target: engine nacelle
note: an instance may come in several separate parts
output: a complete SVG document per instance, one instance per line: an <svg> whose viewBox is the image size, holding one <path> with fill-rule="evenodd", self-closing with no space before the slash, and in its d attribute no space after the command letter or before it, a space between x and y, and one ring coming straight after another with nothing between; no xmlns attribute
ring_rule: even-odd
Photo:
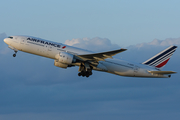
<svg viewBox="0 0 180 120"><path fill-rule="evenodd" d="M73 55L65 52L61 52L59 55L57 60L54 60L54 65L58 67L65 68L66 69L69 65L70 67L72 63L76 61L77 60L75 60Z"/></svg>
<svg viewBox="0 0 180 120"><path fill-rule="evenodd" d="M58 62L69 65L73 63L74 62L74 58L73 55L65 52L61 52L59 55Z"/></svg>
<svg viewBox="0 0 180 120"><path fill-rule="evenodd" d="M65 68L65 70L68 66L69 65L65 64L59 62L55 60L54 61L54 66L61 67L61 68Z"/></svg>

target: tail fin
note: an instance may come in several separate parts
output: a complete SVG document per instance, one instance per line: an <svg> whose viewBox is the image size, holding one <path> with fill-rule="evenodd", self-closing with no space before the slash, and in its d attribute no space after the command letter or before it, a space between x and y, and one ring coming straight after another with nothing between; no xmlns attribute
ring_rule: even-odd
<svg viewBox="0 0 180 120"><path fill-rule="evenodd" d="M166 65L166 64L169 60L170 58L173 54L177 48L177 46L171 46L169 47L163 51L154 56L146 61L141 64L143 64L151 66L155 66L157 68L161 68Z"/></svg>

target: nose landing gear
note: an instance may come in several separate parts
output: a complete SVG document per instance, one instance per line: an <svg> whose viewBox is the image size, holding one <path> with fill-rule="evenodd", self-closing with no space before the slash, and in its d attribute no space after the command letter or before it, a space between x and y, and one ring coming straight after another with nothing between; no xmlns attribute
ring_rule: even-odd
<svg viewBox="0 0 180 120"><path fill-rule="evenodd" d="M16 57L16 55L18 51L19 50L11 46L7 46L15 52L13 55L13 57Z"/></svg>
<svg viewBox="0 0 180 120"><path fill-rule="evenodd" d="M13 57L16 57L16 54L13 54Z"/></svg>
<svg viewBox="0 0 180 120"><path fill-rule="evenodd" d="M13 55L13 57L16 57L17 51L13 51L15 52Z"/></svg>

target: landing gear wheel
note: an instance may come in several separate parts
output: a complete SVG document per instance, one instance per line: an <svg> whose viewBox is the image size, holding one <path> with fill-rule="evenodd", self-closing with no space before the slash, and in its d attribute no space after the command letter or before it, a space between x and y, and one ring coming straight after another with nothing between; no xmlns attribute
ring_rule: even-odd
<svg viewBox="0 0 180 120"><path fill-rule="evenodd" d="M92 71L93 67L90 66L90 63L81 63L80 67L79 65L79 69L78 72L79 70L78 76L87 77L87 78L92 75Z"/></svg>
<svg viewBox="0 0 180 120"><path fill-rule="evenodd" d="M13 57L16 57L16 54L13 54Z"/></svg>
<svg viewBox="0 0 180 120"><path fill-rule="evenodd" d="M78 72L78 76L81 76L82 75L81 71L79 74Z"/></svg>
<svg viewBox="0 0 180 120"><path fill-rule="evenodd" d="M78 76L86 77L84 76L88 77L92 75L92 72L86 71L87 72L83 71L81 72L80 73L79 71Z"/></svg>
<svg viewBox="0 0 180 120"><path fill-rule="evenodd" d="M86 76L85 72L83 70L82 73L81 71L82 77Z"/></svg>
<svg viewBox="0 0 180 120"><path fill-rule="evenodd" d="M90 70L89 75L92 75L92 72Z"/></svg>

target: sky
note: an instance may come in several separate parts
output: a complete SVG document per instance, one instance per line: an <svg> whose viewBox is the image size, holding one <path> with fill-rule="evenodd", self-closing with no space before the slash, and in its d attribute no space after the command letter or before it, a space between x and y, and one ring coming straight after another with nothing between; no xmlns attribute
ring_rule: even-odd
<svg viewBox="0 0 180 120"><path fill-rule="evenodd" d="M46 39L64 43L65 40L68 40L80 38L91 38L98 37L111 39L112 43L117 44L123 47L143 42L148 42L154 39L158 39L163 40L167 38L178 38L180 29L180 18L179 14L180 8L179 6L180 2L179 0L153 0L149 1L139 0L91 0L92 1L86 0L44 0L43 2L39 0L17 0L15 1L11 0L1 1L0 13L1 17L0 22L0 33L4 32L9 35L29 35L39 37Z"/></svg>
<svg viewBox="0 0 180 120"><path fill-rule="evenodd" d="M21 52L18 52L16 58L12 57L13 52L2 40L11 35L28 35L42 38L90 50L98 51L104 51L118 49L122 47L128 50L115 56L117 58L134 62L141 63L163 50L171 45L180 45L180 24L179 7L180 1L174 0L170 1L164 0L153 0L149 1L135 0L115 0L111 1L101 0L96 1L94 0L89 1L81 0L68 0L64 1L58 0L45 1L31 0L17 1L7 0L1 2L0 11L1 18L0 21L0 62L0 119L5 120L18 120L22 119L31 120L73 120L85 120L97 120L101 119L106 120L112 119L117 120L121 119L126 120L138 119L157 120L162 119L167 120L171 119L175 120L179 120L180 116L180 86L179 77L180 73L179 66L180 52L179 47L163 70L172 70L178 72L168 79L133 78L117 76L112 74L93 71L93 75L88 78L78 77L78 67L63 69L54 66L54 61L50 59Z"/></svg>
<svg viewBox="0 0 180 120"><path fill-rule="evenodd" d="M179 79L180 71L179 67L180 51L178 48L168 63L163 70L172 70L177 72L177 74L173 74L171 78L138 78L124 77L102 72L93 71L93 75L88 78L78 76L78 67L74 67L66 69L59 68L54 66L54 60L18 51L16 58L12 57L13 52L2 40L8 36L3 32L0 36L0 80L0 119L7 120L17 120L21 119L32 120L41 120L39 119L48 120L85 120L83 119L92 120L92 119L97 120L101 119L106 120L112 119L117 120L121 119L128 120L134 119L143 120L145 119L150 120L157 120L162 119L167 120L171 119L175 120L179 120L180 116L180 103L179 105L180 97L179 98L180 91L180 83ZM171 45L180 45L180 38L169 39L161 40L156 39L146 43L142 43L135 45L131 45L127 47L128 50L113 57L134 62L141 63L163 50ZM98 37L91 39L74 39L65 41L67 45L68 43L76 47L84 48L90 50L93 48L94 51L104 51L108 49L115 49L120 45L114 44L108 39Z"/></svg>

